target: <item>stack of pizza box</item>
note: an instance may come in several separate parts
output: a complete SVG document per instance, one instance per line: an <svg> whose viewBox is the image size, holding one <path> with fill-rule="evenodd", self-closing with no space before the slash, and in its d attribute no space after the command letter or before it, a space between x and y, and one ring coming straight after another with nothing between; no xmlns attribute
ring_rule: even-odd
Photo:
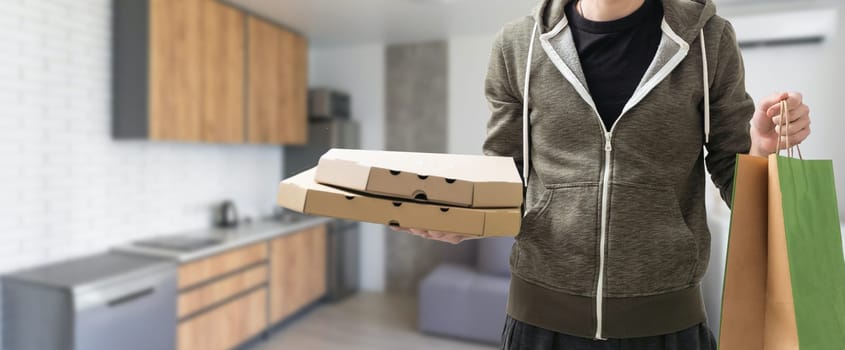
<svg viewBox="0 0 845 350"><path fill-rule="evenodd" d="M486 237L517 235L520 229L523 194L522 180L512 158L470 155L333 149L322 156L316 167L282 181L278 193L278 204L283 207L306 214L330 217L402 227Z"/></svg>

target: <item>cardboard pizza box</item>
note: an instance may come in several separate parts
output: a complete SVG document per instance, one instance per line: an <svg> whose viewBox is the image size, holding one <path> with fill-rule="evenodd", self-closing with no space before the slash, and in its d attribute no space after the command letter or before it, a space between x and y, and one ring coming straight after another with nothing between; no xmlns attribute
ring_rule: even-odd
<svg viewBox="0 0 845 350"><path fill-rule="evenodd" d="M339 149L332 149L322 156L317 167L316 182L376 195L457 206L480 208L517 208L521 206L523 197L523 187L520 175L512 158L471 155L378 151Z"/></svg>
<svg viewBox="0 0 845 350"><path fill-rule="evenodd" d="M314 182L315 168L281 181L278 192L278 205L301 213L396 226L457 233L476 236L515 236L520 231L521 213L520 208L495 209L481 209L445 206L372 196L348 191Z"/></svg>

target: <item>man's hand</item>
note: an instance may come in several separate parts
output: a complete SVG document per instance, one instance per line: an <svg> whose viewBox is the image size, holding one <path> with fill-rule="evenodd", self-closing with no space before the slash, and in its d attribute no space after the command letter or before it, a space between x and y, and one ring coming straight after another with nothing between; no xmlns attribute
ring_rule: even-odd
<svg viewBox="0 0 845 350"><path fill-rule="evenodd" d="M801 144L810 135L810 124L809 107L803 103L803 96L796 92L785 92L770 96L762 101L760 103L751 122L751 132L752 145L750 154L757 156L767 156L777 151L778 140L784 148L786 144L786 137L788 136L790 146ZM786 134L785 121L780 120L780 103L783 99L787 101L788 112L790 123L788 135Z"/></svg>
<svg viewBox="0 0 845 350"><path fill-rule="evenodd" d="M427 239L449 243L455 245L467 240L477 239L480 237L463 235L462 234L433 231L405 228L401 228L393 226L390 226L391 229L398 232L405 232Z"/></svg>

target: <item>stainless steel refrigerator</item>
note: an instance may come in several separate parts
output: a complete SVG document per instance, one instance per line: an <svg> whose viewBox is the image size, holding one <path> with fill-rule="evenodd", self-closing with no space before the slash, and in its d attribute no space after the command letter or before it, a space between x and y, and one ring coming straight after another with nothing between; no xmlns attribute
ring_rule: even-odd
<svg viewBox="0 0 845 350"><path fill-rule="evenodd" d="M332 148L359 148L360 129L358 125L354 120L339 118L313 119L309 122L309 135L308 144L304 146L293 146L285 147L283 153L283 176L286 178L313 167L317 165L320 156ZM335 220L329 226L327 245L327 299L333 301L340 300L356 292L359 286L359 223L343 220Z"/></svg>

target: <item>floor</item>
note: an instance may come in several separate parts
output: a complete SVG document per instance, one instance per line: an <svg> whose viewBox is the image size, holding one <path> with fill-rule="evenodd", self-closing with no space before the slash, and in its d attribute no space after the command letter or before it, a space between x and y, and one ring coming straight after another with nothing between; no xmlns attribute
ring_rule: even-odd
<svg viewBox="0 0 845 350"><path fill-rule="evenodd" d="M315 309L292 324L273 333L268 340L255 344L253 350L309 349L320 350L342 349L347 350L393 350L397 349L410 350L448 349L453 350L492 350L496 347L425 335L416 330L416 301L413 297L373 293L361 293L337 304L326 304Z"/></svg>

